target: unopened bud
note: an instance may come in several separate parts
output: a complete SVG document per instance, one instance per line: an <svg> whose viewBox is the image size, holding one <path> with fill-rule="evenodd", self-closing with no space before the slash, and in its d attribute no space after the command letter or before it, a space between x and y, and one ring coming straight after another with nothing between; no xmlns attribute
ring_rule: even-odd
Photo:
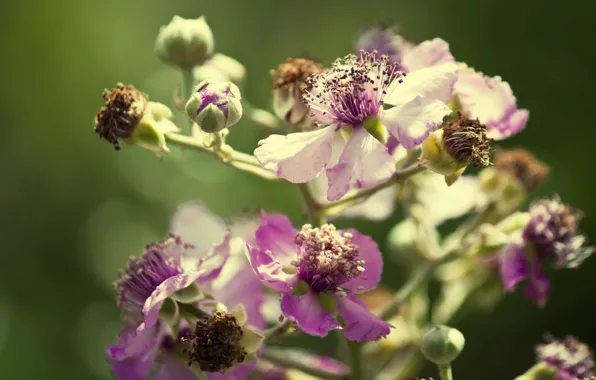
<svg viewBox="0 0 596 380"><path fill-rule="evenodd" d="M448 364L455 360L462 352L465 344L465 339L462 333L456 329L441 325L436 325L422 337L421 350L426 359L438 365L443 365Z"/></svg>
<svg viewBox="0 0 596 380"><path fill-rule="evenodd" d="M193 94L186 104L186 112L189 118L198 124L203 131L210 133L214 133L233 126L239 121L242 116L242 109L240 92L237 86L230 82L219 82L203 81L196 86Z"/></svg>
<svg viewBox="0 0 596 380"><path fill-rule="evenodd" d="M163 62L170 65L182 68L188 69L204 63L206 59L210 57L214 48L214 40L212 32L210 28L203 17L196 19L185 19L175 15L171 22L167 25L161 27L155 43L155 51L158 58Z"/></svg>

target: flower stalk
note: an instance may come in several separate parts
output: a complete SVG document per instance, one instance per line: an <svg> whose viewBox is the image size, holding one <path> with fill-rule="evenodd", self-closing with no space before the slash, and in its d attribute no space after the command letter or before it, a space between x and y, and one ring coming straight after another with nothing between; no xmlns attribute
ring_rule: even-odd
<svg viewBox="0 0 596 380"><path fill-rule="evenodd" d="M345 377L344 376L326 372L318 368L314 368L307 365L303 362L295 360L282 352L278 352L274 350L265 349L260 356L263 359L269 362L284 368L289 368L296 369L308 375L325 380L339 380Z"/></svg>

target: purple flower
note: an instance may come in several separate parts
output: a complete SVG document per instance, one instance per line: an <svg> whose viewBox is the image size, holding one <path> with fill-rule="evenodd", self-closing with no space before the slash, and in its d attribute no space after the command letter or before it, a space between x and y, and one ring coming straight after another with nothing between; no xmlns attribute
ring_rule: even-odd
<svg viewBox="0 0 596 380"><path fill-rule="evenodd" d="M228 227L199 203L191 203L181 206L175 213L170 228L173 233L164 241L148 245L141 258L132 258L116 285L118 293L118 306L123 310L125 327L115 345L107 347L107 356L114 375L119 380L137 380L147 379L166 380L172 378L186 380L197 379L186 362L175 354L175 349L181 340L193 337L193 330L189 321L181 318L179 331L176 335L168 322L160 317L160 310L167 299L190 287L195 287L210 294L229 309L237 309L241 303L247 311L246 323L257 328L264 328L264 320L259 309L264 300L263 287L255 278L249 265L237 266L235 257L243 257L244 242L240 243L240 236L232 237ZM216 373L205 373L209 379L244 379L255 366L255 362L238 365L224 374ZM233 259L227 260L232 252ZM243 298L238 295L252 295ZM195 303L200 308L207 307Z"/></svg>
<svg viewBox="0 0 596 380"><path fill-rule="evenodd" d="M554 261L555 268L573 268L579 266L583 260L592 254L594 248L584 246L585 238L579 231L580 214L567 205L562 203L557 196L552 199L544 199L533 202L529 210L530 221L523 231L519 239L505 247L499 258L500 264L500 274L506 291L512 291L519 282L527 278L529 282L525 289L526 296L540 306L545 306L550 288L550 282L540 266L546 261Z"/></svg>
<svg viewBox="0 0 596 380"><path fill-rule="evenodd" d="M398 33L397 27L394 26L390 27L383 25L375 25L366 29L359 34L355 41L355 52L364 51L371 53L375 52L380 55L386 55L392 64L397 64L401 63L403 52L411 48L411 44Z"/></svg>
<svg viewBox="0 0 596 380"><path fill-rule="evenodd" d="M556 369L555 380L571 380L589 378L596 376L596 365L594 361L592 353L588 346L582 343L573 337L569 336L562 340L552 340L546 344L537 345L536 350L537 359L542 362Z"/></svg>
<svg viewBox="0 0 596 380"><path fill-rule="evenodd" d="M305 91L303 96L310 110L311 116L318 128L307 132L292 133L285 136L273 135L259 142L259 146L255 151L255 156L264 167L275 172L278 176L294 183L307 182L319 176L325 168L329 181L327 198L332 201L340 199L351 187L360 188L373 186L387 180L395 171L395 161L385 145L367 131L380 129L382 134L387 130L403 147L410 149L420 144L432 131L440 126L444 117L451 112L445 103L450 100L457 69L455 64L449 63L421 70L407 77L388 61L387 56L378 57L374 54L364 52L357 56L349 55L344 59L337 60L329 70L309 77L311 88ZM336 165L328 167L332 154L332 143L335 133L345 127L350 136ZM384 109L385 104L395 105L390 109Z"/></svg>
<svg viewBox="0 0 596 380"><path fill-rule="evenodd" d="M382 256L375 242L370 238L354 230L336 230L333 225L326 224L319 228L314 228L308 224L303 226L300 231L294 228L287 217L280 215L268 215L264 213L261 218L261 224L256 233L256 242L258 247L247 246L247 254L255 273L259 279L273 289L282 293L281 306L282 313L308 334L318 336L326 336L329 330L343 328L346 338L357 341L377 340L389 333L391 325L375 316L367 308L354 294L364 292L375 288L380 280L382 269ZM337 314L343 320L342 325L337 321Z"/></svg>

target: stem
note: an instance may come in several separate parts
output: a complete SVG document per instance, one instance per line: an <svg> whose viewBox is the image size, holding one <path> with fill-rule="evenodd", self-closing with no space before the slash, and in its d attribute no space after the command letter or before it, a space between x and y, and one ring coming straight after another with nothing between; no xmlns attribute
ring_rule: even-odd
<svg viewBox="0 0 596 380"><path fill-rule="evenodd" d="M322 212L319 211L321 208L318 203L315 199L307 183L297 184L304 204L304 208L308 215L310 221L312 225L316 227L320 226L326 222L325 218Z"/></svg>
<svg viewBox="0 0 596 380"><path fill-rule="evenodd" d="M269 329L262 331L261 334L265 336L265 339L270 339L284 335L292 331L292 324L287 318L285 321Z"/></svg>
<svg viewBox="0 0 596 380"><path fill-rule="evenodd" d="M353 341L347 341L347 345L349 350L350 360L350 380L360 380L364 379L363 372L362 361L361 348L361 344Z"/></svg>
<svg viewBox="0 0 596 380"><path fill-rule="evenodd" d="M453 380L452 370L451 365L450 363L447 364L437 365L439 370L440 378L443 380Z"/></svg>
<svg viewBox="0 0 596 380"><path fill-rule="evenodd" d="M353 195L345 197L342 199L336 202L321 206L320 208L323 213L331 209L340 206L350 206L365 200L376 193L397 183L402 182L411 177L427 169L426 168L417 166L412 166L408 168L398 171L387 181L369 189L363 190Z"/></svg>
<svg viewBox="0 0 596 380"><path fill-rule="evenodd" d="M285 368L291 368L296 369L306 374L325 380L336 380L345 378L343 375L326 372L318 368L312 368L301 361L297 361L282 352L277 352L266 348L260 356L260 358Z"/></svg>
<svg viewBox="0 0 596 380"><path fill-rule="evenodd" d="M185 102L189 100L192 94L194 83L194 78L192 68L186 68L181 70L181 92Z"/></svg>
<svg viewBox="0 0 596 380"><path fill-rule="evenodd" d="M181 303L177 303L179 309L182 315L182 313L183 313L187 314L199 319L207 317L210 315L201 310L195 307L190 304Z"/></svg>

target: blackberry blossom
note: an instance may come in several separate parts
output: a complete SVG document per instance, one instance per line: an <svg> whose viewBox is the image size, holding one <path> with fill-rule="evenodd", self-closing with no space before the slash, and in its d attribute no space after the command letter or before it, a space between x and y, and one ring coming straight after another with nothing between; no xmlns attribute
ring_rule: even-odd
<svg viewBox="0 0 596 380"><path fill-rule="evenodd" d="M547 344L541 344L536 346L536 354L539 361L547 364L556 369L555 380L571 380L589 378L596 376L596 364L594 361L593 354L589 347L572 336L568 336L563 340L556 340L551 338Z"/></svg>

